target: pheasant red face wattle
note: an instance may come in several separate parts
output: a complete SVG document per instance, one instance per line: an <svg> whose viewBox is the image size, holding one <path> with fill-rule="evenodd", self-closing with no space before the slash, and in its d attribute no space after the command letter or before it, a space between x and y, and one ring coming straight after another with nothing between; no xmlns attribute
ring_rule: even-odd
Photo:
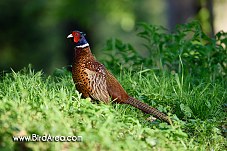
<svg viewBox="0 0 227 151"><path fill-rule="evenodd" d="M72 34L72 35L74 38L74 42L77 43L79 42L81 36L80 32L73 31Z"/></svg>
<svg viewBox="0 0 227 151"><path fill-rule="evenodd" d="M78 43L80 41L81 37L81 36L80 32L76 31L73 31L72 33L67 36L67 38L73 38L75 43Z"/></svg>

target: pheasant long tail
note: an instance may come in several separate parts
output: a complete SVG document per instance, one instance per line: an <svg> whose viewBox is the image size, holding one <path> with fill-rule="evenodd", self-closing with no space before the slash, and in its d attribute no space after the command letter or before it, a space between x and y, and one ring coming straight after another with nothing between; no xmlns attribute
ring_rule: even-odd
<svg viewBox="0 0 227 151"><path fill-rule="evenodd" d="M148 114L152 114L153 115L157 118L166 122L169 124L171 124L171 122L170 117L169 119L166 115L155 108L152 107L140 101L135 99L136 98L130 97L129 97L127 101L127 103L139 109Z"/></svg>

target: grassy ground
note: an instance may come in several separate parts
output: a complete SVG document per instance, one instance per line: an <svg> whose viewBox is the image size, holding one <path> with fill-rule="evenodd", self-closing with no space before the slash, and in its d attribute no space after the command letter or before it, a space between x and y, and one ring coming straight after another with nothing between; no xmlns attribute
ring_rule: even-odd
<svg viewBox="0 0 227 151"><path fill-rule="evenodd" d="M129 94L149 104L170 115L175 121L175 125L168 125L159 121L151 122L148 118L149 116L134 108L126 105L112 104L110 105L91 103L89 99L82 99L80 94L76 91L71 77L69 73L61 75L57 74L47 77L40 72L35 72L30 69L26 69L17 73L13 72L8 74L3 74L0 81L0 150L23 150L27 149L38 150L119 150L189 150L224 150L227 145L223 132L226 125L226 113L223 107L227 99L227 91L221 84L207 83L201 81L196 85L190 84L190 77L185 77L177 75L156 75L152 70L145 70L135 73L123 72L118 75L118 79ZM59 136L79 135L83 137L83 142L32 142L18 143L12 141L12 136L33 135L31 134Z"/></svg>

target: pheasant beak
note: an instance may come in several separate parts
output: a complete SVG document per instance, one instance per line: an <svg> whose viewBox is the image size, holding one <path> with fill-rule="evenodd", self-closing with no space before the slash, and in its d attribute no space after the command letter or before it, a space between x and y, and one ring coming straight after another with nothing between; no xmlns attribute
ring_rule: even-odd
<svg viewBox="0 0 227 151"><path fill-rule="evenodd" d="M70 34L66 37L68 38L72 38L73 36L74 35Z"/></svg>

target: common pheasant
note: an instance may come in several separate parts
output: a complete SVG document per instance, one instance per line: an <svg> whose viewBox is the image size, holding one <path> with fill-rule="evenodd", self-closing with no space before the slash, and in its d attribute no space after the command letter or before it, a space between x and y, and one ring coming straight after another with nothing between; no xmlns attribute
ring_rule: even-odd
<svg viewBox="0 0 227 151"><path fill-rule="evenodd" d="M85 33L78 31L72 31L67 38L72 38L76 46L74 52L74 57L72 67L72 74L73 80L76 86L76 88L81 94L82 92L82 97L86 98L90 97L92 100L96 100L101 101L105 103L109 103L112 99L114 102L128 104L133 106L139 109L148 114L151 114L160 119L170 124L171 120L166 115L155 108L148 105L128 95L121 85L117 80L105 67L105 66L97 61L92 54L88 43L85 38Z"/></svg>

